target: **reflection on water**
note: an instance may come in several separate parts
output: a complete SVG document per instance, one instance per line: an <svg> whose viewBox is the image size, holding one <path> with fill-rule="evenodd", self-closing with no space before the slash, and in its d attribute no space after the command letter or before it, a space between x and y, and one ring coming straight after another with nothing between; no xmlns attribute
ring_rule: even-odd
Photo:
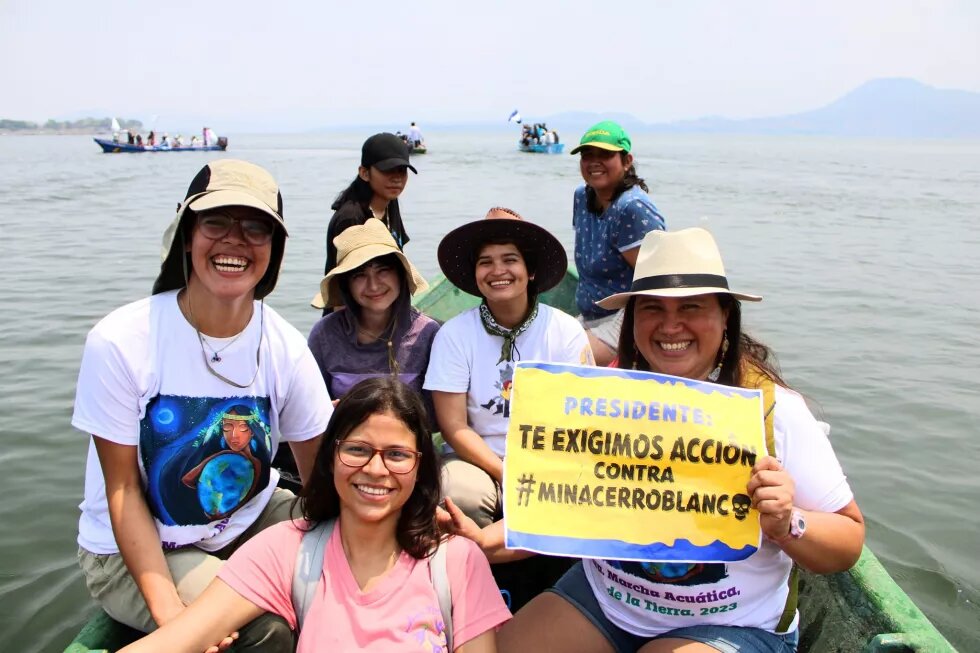
<svg viewBox="0 0 980 653"><path fill-rule="evenodd" d="M833 441L868 521L869 543L902 586L961 651L980 650L980 568L974 563L980 523L974 516L980 490L975 460L980 459L980 384L974 375L980 364L975 338L979 317L980 237L973 224L980 211L980 144L654 135L636 137L637 164L670 228L707 224L719 239L733 283L766 299L745 311L749 329L777 349L786 378L811 399L819 416L833 424ZM84 333L112 308L147 295L158 267L161 234L196 170L221 153L103 155L87 137L0 137L0 239L2 243L0 391L4 442L0 455L0 651L61 651L92 609L75 564L77 505L81 498L86 438L68 425ZM430 133L428 155L419 158L401 204L412 241L406 251L425 275L436 273L435 247L443 233L497 205L509 206L551 229L571 249L571 194L579 179L574 157L519 154L512 134ZM284 270L270 304L306 333L317 316L306 304L319 283L330 202L354 176L363 134L301 136L238 136L228 154L267 166L281 183L290 235Z"/></svg>

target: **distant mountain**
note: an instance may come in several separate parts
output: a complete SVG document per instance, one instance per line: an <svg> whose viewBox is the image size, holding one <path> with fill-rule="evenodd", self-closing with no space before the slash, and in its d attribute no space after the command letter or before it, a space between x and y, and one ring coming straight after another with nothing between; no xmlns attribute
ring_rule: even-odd
<svg viewBox="0 0 980 653"><path fill-rule="evenodd" d="M872 80L822 108L806 112L784 116L739 120L711 117L648 126L651 130L669 132L735 133L822 135L849 137L914 138L980 138L980 93L957 90L938 89L911 79L892 78Z"/></svg>
<svg viewBox="0 0 980 653"><path fill-rule="evenodd" d="M650 126L631 114L625 113L563 112L546 117L545 121L551 126L562 129L567 132L582 132L598 122L605 120L612 120L617 122L628 132L648 130Z"/></svg>

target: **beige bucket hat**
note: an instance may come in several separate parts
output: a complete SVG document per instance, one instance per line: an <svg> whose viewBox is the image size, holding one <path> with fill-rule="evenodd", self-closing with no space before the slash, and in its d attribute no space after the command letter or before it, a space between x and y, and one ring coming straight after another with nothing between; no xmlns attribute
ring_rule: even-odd
<svg viewBox="0 0 980 653"><path fill-rule="evenodd" d="M632 285L629 291L612 295L597 302L604 309L619 309L626 305L630 297L637 295L668 297L684 297L713 293L725 293L745 301L761 301L761 296L736 292L730 289L719 249L710 232L701 228L690 228L676 231L652 231L646 234L641 244L636 263Z"/></svg>
<svg viewBox="0 0 980 653"><path fill-rule="evenodd" d="M333 239L338 253L338 264L321 280L320 291L311 302L314 307L337 306L344 305L340 287L340 275L358 268L373 259L388 255L394 255L398 258L405 270L409 293L413 295L418 291L428 289L428 284L418 271L399 248L385 225L377 218L370 218L363 224L349 227Z"/></svg>
<svg viewBox="0 0 980 653"><path fill-rule="evenodd" d="M228 206L243 206L256 209L270 216L278 226L274 233L269 268L254 290L254 299L261 299L270 293L275 287L282 262L287 234L283 216L282 197L277 183L269 172L257 165L242 160L224 159L210 162L201 169L192 181L183 202L178 205L176 216L166 230L163 237L161 270L153 286L152 295L184 287L186 283L184 273L185 244L180 236L184 221L197 212Z"/></svg>

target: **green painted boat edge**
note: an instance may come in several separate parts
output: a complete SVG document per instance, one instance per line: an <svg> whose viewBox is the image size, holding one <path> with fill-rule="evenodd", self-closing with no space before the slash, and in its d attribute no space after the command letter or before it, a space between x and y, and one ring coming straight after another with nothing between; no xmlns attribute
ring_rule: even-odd
<svg viewBox="0 0 980 653"><path fill-rule="evenodd" d="M860 559L850 571L827 575L818 575L801 571L800 625L801 641L800 651L850 651L868 653L956 653L956 649L950 644L891 577L871 550L864 546ZM97 653L104 650L115 651L140 634L114 621L98 609L64 653ZM442 322L464 310L478 305L480 299L460 291L440 275L428 288L413 299L415 306L428 315ZM541 296L542 301L572 314L576 313L574 294L578 276L571 265L568 273L560 285Z"/></svg>

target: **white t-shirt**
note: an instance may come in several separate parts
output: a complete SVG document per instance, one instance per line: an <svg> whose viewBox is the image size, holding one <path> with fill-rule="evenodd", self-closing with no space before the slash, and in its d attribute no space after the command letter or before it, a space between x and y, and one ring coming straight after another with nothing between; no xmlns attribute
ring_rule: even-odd
<svg viewBox="0 0 980 653"><path fill-rule="evenodd" d="M167 291L119 308L100 321L87 336L78 380L72 426L118 444L136 446L145 495L164 549L193 544L209 552L222 548L251 525L268 502L280 476L270 464L281 441L304 441L323 433L333 409L321 375L302 335L270 308L256 302L252 319L237 341L209 339L220 352L220 362L210 363L217 372L239 383L247 383L255 372L255 354L261 337L260 370L249 389L234 388L207 370L196 331L184 318L176 302L177 291ZM108 514L103 474L94 444L90 441L78 544L94 554L118 553Z"/></svg>
<svg viewBox="0 0 980 653"><path fill-rule="evenodd" d="M467 394L468 425L482 436L491 450L503 458L509 418L510 393L515 363L508 361L498 363L504 338L488 334L483 326L478 307L462 313L446 322L435 336L423 388L429 390ZM527 330L516 338L515 360L592 365L593 360L587 337L580 323L570 316L550 306L539 304L538 315Z"/></svg>
<svg viewBox="0 0 980 653"><path fill-rule="evenodd" d="M762 547L746 560L727 564L708 564L621 562L604 560L583 560L585 573L604 614L620 628L642 637L653 637L677 628L708 624L753 627L774 631L785 607L792 560L779 547L763 538ZM795 481L794 505L805 510L836 512L849 503L853 495L828 439L799 395L777 385L774 419L774 443L777 456ZM789 631L796 627L797 615Z"/></svg>

